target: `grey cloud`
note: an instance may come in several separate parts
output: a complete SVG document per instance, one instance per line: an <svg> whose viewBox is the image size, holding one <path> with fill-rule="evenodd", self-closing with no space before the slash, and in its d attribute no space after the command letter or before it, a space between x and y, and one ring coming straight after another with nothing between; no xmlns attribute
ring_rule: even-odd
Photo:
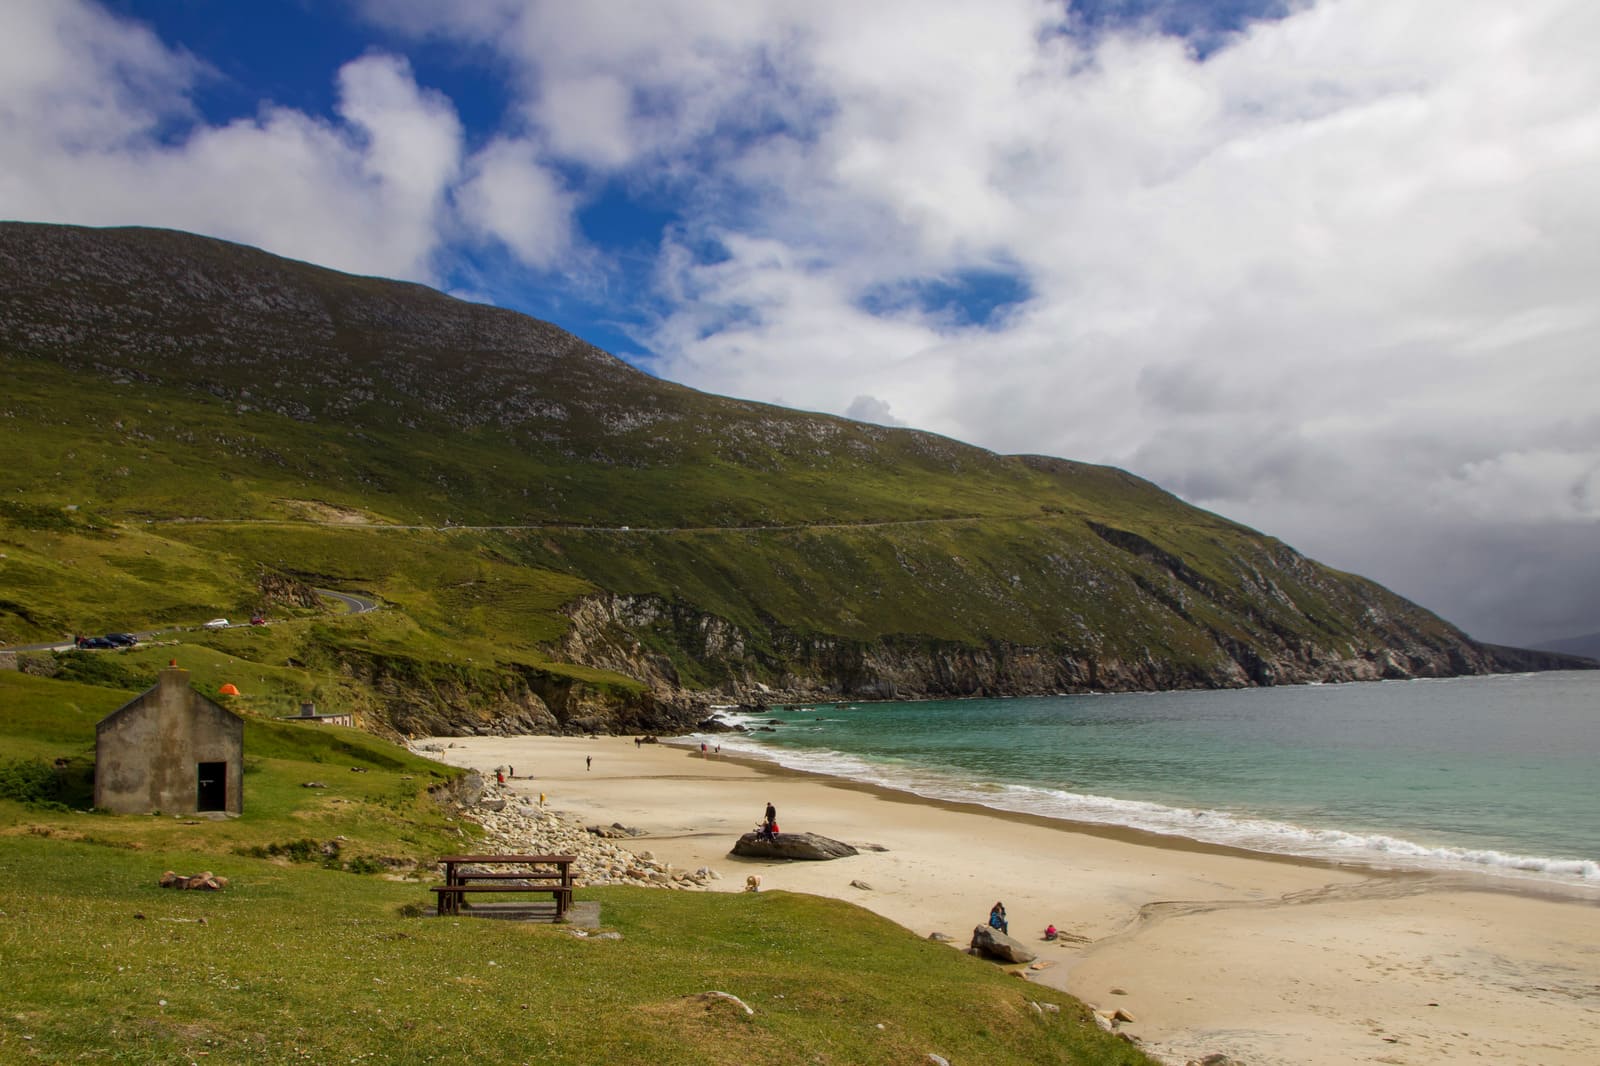
<svg viewBox="0 0 1600 1066"><path fill-rule="evenodd" d="M873 423L886 426L904 426L903 422L894 417L889 405L876 397L865 395L859 395L849 405L845 411L846 417L854 420Z"/></svg>

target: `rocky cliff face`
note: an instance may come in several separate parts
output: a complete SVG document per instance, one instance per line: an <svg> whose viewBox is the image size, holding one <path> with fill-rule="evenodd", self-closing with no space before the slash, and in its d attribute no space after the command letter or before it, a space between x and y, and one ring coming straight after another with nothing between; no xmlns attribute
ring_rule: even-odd
<svg viewBox="0 0 1600 1066"><path fill-rule="evenodd" d="M1502 649L1387 621L1381 641L1316 644L1284 638L1264 651L1257 645L1219 639L1205 658L1184 663L1150 654L1097 654L1064 646L1039 647L996 641L979 646L915 637L860 641L774 630L753 634L723 619L654 597L595 595L571 604L568 613L573 625L561 649L572 660L639 678L664 697L680 691L684 672L715 676L711 683L715 696L742 702L1023 696L1069 692L1217 688L1485 674L1520 669L1581 668L1581 661L1541 656L1536 666L1518 649Z"/></svg>
<svg viewBox="0 0 1600 1066"><path fill-rule="evenodd" d="M685 731L707 714L707 697L666 687L635 691L609 689L528 667L491 666L479 669L420 662L409 658L339 649L337 670L374 695L374 703L363 719L369 730L386 735L547 735L605 733L677 734Z"/></svg>

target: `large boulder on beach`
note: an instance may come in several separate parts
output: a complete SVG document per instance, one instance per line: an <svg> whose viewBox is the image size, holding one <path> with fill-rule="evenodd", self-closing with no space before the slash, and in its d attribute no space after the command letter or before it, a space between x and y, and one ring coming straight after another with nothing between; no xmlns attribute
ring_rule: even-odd
<svg viewBox="0 0 1600 1066"><path fill-rule="evenodd" d="M830 860L858 854L857 849L847 844L812 833L780 833L768 838L753 830L741 836L732 849L732 855L762 858L806 860Z"/></svg>
<svg viewBox="0 0 1600 1066"><path fill-rule="evenodd" d="M1036 954L1022 943L1006 934L985 924L975 927L971 943L971 947L975 952L994 959L1012 963L1029 963L1036 959Z"/></svg>

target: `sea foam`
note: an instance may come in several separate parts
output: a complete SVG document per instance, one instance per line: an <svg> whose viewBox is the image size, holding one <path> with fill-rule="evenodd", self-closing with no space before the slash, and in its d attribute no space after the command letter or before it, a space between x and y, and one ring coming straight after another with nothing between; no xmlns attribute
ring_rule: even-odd
<svg viewBox="0 0 1600 1066"><path fill-rule="evenodd" d="M1183 807L1033 786L970 780L903 760L869 759L830 749L793 750L768 744L749 733L692 735L686 740L715 742L730 752L770 761L786 768L840 778L904 792L928 799L970 803L1008 812L1056 818L1062 821L1125 828L1258 852L1396 868L1482 872L1600 886L1600 862L1588 859L1520 855L1497 850L1427 845L1384 834L1311 827L1238 812ZM755 730L768 719L763 716L725 712L720 717L732 724Z"/></svg>

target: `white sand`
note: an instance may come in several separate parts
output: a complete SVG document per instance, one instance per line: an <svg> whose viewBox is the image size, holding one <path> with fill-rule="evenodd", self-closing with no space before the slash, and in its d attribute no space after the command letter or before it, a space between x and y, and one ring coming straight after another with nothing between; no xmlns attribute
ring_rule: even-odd
<svg viewBox="0 0 1600 1066"><path fill-rule="evenodd" d="M1126 1026L1153 1053L1175 1062L1223 1051L1252 1066L1344 1066L1351 1063L1449 1064L1472 1060L1515 1066L1593 1066L1600 1063L1600 891L1545 894L1503 879L1408 875L1259 857L1144 835L1095 832L1065 823L1003 815L657 745L636 746L629 738L437 738L447 762L488 772L503 764L516 767L515 787L589 823L617 821L650 834L628 845L684 869L710 866L723 876L718 889L740 891L749 873L760 873L763 890L789 890L847 899L921 934L942 930L963 946L997 899L1006 904L1013 934L1056 965L1032 975L1101 1009L1125 1008L1137 1021ZM734 858L727 853L736 837L756 825L770 800L784 829L888 848L829 863L773 863ZM1050 922L1089 942L1044 944L1041 930Z"/></svg>

